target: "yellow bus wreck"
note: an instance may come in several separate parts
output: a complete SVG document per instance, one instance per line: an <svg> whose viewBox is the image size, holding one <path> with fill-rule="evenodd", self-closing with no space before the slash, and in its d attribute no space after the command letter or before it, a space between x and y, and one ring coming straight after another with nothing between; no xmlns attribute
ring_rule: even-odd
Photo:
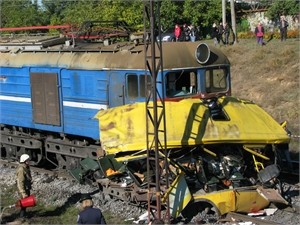
<svg viewBox="0 0 300 225"><path fill-rule="evenodd" d="M219 217L229 212L256 212L268 206L271 202L283 204L290 204L276 191L277 178L281 172L275 163L277 151L282 150L289 141L289 137L283 127L275 121L262 109L254 103L230 97L220 97L218 100L229 120L214 120L209 116L206 103L199 99L186 99L176 102L167 102L165 107L167 136L167 156L160 148L159 169L150 164L149 178L147 172L146 122L144 118L146 111L144 103L137 103L99 111L95 117L99 120L101 146L98 163L88 158L81 161L81 169L70 172L80 181L92 176L99 185L103 194L139 205L147 206L149 189L147 181L155 182L157 178L160 184L162 203L166 204L168 199L170 212L173 218L183 215L189 217L209 208ZM163 170L166 157L168 174ZM160 171L160 177L155 176L156 169ZM151 202L155 202L156 196L152 195ZM170 186L166 185L168 179Z"/></svg>

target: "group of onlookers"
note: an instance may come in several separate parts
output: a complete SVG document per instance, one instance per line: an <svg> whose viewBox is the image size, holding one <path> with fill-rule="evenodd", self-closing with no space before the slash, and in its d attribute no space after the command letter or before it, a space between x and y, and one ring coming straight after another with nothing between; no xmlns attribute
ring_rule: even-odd
<svg viewBox="0 0 300 225"><path fill-rule="evenodd" d="M225 22L224 24L222 23L220 23L218 27L215 22L213 24L211 32L211 37L214 41L214 45L217 45L221 43L221 41L224 45L228 45L229 43L230 29L229 25Z"/></svg>
<svg viewBox="0 0 300 225"><path fill-rule="evenodd" d="M225 22L224 25L221 21L220 24L213 23L211 31L211 37L214 41L214 45L218 45L222 43L224 45L229 45L230 43L229 39L230 33L230 29L231 31L229 24ZM194 42L199 34L198 35L199 30L195 28L192 24L188 26L185 24L182 25L182 28L180 25L176 24L174 29L175 41L190 41ZM287 38L287 28L289 25L284 15L283 17L283 14L280 18L279 28L280 32L280 37L281 41L285 41ZM258 44L263 45L265 44L264 40L263 40L265 32L265 30L261 22L259 22L254 31L256 38Z"/></svg>
<svg viewBox="0 0 300 225"><path fill-rule="evenodd" d="M180 24L176 24L175 26L174 33L175 37L175 41L190 41L194 42L196 39L197 31L193 25L191 23L188 27L187 24L183 24L181 29Z"/></svg>
<svg viewBox="0 0 300 225"><path fill-rule="evenodd" d="M287 37L287 28L289 25L288 21L286 20L285 16L282 15L280 18L279 27L280 33L280 37L281 41L286 41ZM264 39L263 41L265 31L263 26L262 23L259 22L256 28L255 29L255 34L257 42L260 45L265 45Z"/></svg>

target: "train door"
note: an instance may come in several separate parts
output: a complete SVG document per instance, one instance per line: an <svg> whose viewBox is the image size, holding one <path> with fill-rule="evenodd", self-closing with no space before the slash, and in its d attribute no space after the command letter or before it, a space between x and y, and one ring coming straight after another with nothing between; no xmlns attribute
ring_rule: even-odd
<svg viewBox="0 0 300 225"><path fill-rule="evenodd" d="M109 72L109 85L108 89L109 97L108 95L109 103L109 108L118 106L126 104L125 103L125 90L124 92L125 86L125 78L124 74L116 72Z"/></svg>
<svg viewBox="0 0 300 225"><path fill-rule="evenodd" d="M50 125L59 126L61 125L60 108L59 102L58 81L58 77L57 73L42 73L30 72L31 93L32 97L33 121L35 123L42 124L46 124Z"/></svg>

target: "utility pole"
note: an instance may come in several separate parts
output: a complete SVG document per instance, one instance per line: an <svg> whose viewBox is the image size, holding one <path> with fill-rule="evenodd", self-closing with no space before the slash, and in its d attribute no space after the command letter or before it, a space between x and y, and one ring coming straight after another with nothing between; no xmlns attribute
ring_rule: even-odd
<svg viewBox="0 0 300 225"><path fill-rule="evenodd" d="M222 0L222 23L225 24L226 22L226 0Z"/></svg>
<svg viewBox="0 0 300 225"><path fill-rule="evenodd" d="M234 43L232 44L236 44L237 43L237 39L236 24L236 20L235 9L235 5L234 0L230 0L231 12L231 18L232 26L233 34L235 38L234 39Z"/></svg>

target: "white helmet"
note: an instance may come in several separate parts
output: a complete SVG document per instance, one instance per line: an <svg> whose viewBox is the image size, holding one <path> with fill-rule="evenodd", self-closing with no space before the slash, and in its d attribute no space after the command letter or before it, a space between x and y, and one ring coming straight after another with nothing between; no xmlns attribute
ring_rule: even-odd
<svg viewBox="0 0 300 225"><path fill-rule="evenodd" d="M22 163L28 160L29 160L30 156L27 154L22 154L20 158L20 163Z"/></svg>

